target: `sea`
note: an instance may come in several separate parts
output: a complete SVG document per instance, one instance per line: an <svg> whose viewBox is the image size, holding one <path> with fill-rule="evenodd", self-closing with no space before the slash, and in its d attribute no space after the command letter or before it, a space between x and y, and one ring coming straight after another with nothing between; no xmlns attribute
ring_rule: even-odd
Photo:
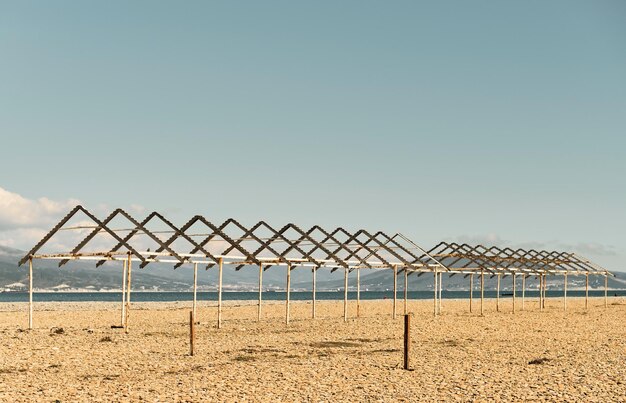
<svg viewBox="0 0 626 403"><path fill-rule="evenodd" d="M121 292L34 292L33 297L34 302L90 302L101 301L105 302L120 301L122 297ZM131 299L135 302L163 302L190 301L194 298L192 292L151 292L133 291ZM222 293L222 300L254 301L258 300L258 292L238 292L231 291ZM376 300L393 299L393 291L361 291L360 296L361 300ZM0 302L28 302L28 292L1 292L0 297ZM344 300L344 291L317 291L316 300ZM442 299L466 299L470 297L468 291L450 291L442 290ZM262 298L266 301L282 301L286 299L286 292L264 291ZM433 291L408 291L408 298L421 300L433 298ZM312 300L312 292L292 291L289 299L296 301ZM197 292L197 299L201 301L217 301L218 292ZM568 290L567 297L585 297L585 290ZM608 290L609 297L626 297L626 290ZM547 290L547 297L563 297L563 290ZM589 290L589 297L604 297L604 290ZM538 297L538 290L526 290L526 297ZM484 291L485 298L496 298L496 291ZM349 291L347 296L351 300L356 300L356 292ZM501 293L501 298L512 298L512 293ZM404 299L404 292L400 290L397 294L398 299ZM476 299L480 298L480 291L476 290L472 296ZM516 295L521 299L521 290Z"/></svg>

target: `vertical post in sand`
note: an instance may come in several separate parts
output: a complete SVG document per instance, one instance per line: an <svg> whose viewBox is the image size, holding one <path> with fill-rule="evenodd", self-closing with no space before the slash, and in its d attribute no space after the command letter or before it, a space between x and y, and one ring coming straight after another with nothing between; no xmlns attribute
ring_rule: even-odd
<svg viewBox="0 0 626 403"><path fill-rule="evenodd" d="M516 310L516 273L514 273L512 274L513 284L513 290L512 303L513 307L512 308L514 314Z"/></svg>
<svg viewBox="0 0 626 403"><path fill-rule="evenodd" d="M568 276L566 272L564 275L564 311L568 310L567 309L567 278Z"/></svg>
<svg viewBox="0 0 626 403"><path fill-rule="evenodd" d="M393 273L394 277L393 286L393 310L392 319L396 319L397 299L397 266L393 266Z"/></svg>
<svg viewBox="0 0 626 403"><path fill-rule="evenodd" d="M410 331L410 315L405 313L404 318L404 369L409 371L410 367L410 346L411 342Z"/></svg>
<svg viewBox="0 0 626 403"><path fill-rule="evenodd" d="M470 274L470 283L469 302L469 312L472 313L473 294L473 281L474 273Z"/></svg>
<svg viewBox="0 0 626 403"><path fill-rule="evenodd" d="M222 326L222 290L223 268L223 258L219 258L218 273L218 321L217 326L219 330Z"/></svg>
<svg viewBox="0 0 626 403"><path fill-rule="evenodd" d="M407 308L408 290L408 272L406 268L404 270L404 315L407 315Z"/></svg>
<svg viewBox="0 0 626 403"><path fill-rule="evenodd" d="M546 305L546 298L548 295L548 276L549 275L545 274L543 276L543 306L545 309Z"/></svg>
<svg viewBox="0 0 626 403"><path fill-rule="evenodd" d="M198 264L194 262L194 267L193 288L193 297L192 310L193 320L195 321L196 316L197 300L197 269Z"/></svg>
<svg viewBox="0 0 626 403"><path fill-rule="evenodd" d="M434 316L437 316L437 303L438 283L438 275L436 270L435 269L433 273L434 275Z"/></svg>
<svg viewBox="0 0 626 403"><path fill-rule="evenodd" d="M286 292L286 310L285 315L286 313L285 322L287 324L289 324L290 316L290 294L291 272L291 266L289 263L287 266L287 271Z"/></svg>
<svg viewBox="0 0 626 403"><path fill-rule="evenodd" d="M28 315L29 330L33 330L33 269L32 258L33 257L29 258L29 317Z"/></svg>
<svg viewBox="0 0 626 403"><path fill-rule="evenodd" d="M480 305L481 315L482 317L484 314L484 270L481 270L481 277L480 281L481 285L481 301Z"/></svg>
<svg viewBox="0 0 626 403"><path fill-rule="evenodd" d="M500 291L501 275L499 272L497 275L497 286L496 305L496 311L499 312L500 304Z"/></svg>
<svg viewBox="0 0 626 403"><path fill-rule="evenodd" d="M344 270L344 322L347 322L348 318L348 279L349 269L346 267Z"/></svg>
<svg viewBox="0 0 626 403"><path fill-rule="evenodd" d="M585 309L588 309L588 300L589 282L589 276L590 275L586 274L585 288Z"/></svg>
<svg viewBox="0 0 626 403"><path fill-rule="evenodd" d="M123 261L122 292L122 296L121 317L120 326L124 328L125 318L125 314L126 292L127 270L127 261L125 260Z"/></svg>
<svg viewBox="0 0 626 403"><path fill-rule="evenodd" d="M132 268L132 264L131 255L129 251L128 255L127 266L127 285L126 289L127 293L126 300L125 322L124 326L126 334L129 332L129 318L130 312L131 290Z"/></svg>
<svg viewBox="0 0 626 403"><path fill-rule="evenodd" d="M356 294L357 302L357 307L356 314L357 318L360 317L360 268L358 268L356 269L357 275L357 296Z"/></svg>
<svg viewBox="0 0 626 403"><path fill-rule="evenodd" d="M442 288L443 272L440 272L439 275L439 286L438 305L438 313L441 314L442 308Z"/></svg>
<svg viewBox="0 0 626 403"><path fill-rule="evenodd" d="M195 331L195 315L192 310L190 313L190 322L189 320L190 328L190 355L193 356L194 354Z"/></svg>
<svg viewBox="0 0 626 403"><path fill-rule="evenodd" d="M261 321L262 307L262 294L263 274L263 267L261 263L259 266L259 277L258 298L258 306L257 317L257 321Z"/></svg>
<svg viewBox="0 0 626 403"><path fill-rule="evenodd" d="M540 274L539 277L539 303L540 311L544 310L543 309L543 274Z"/></svg>
<svg viewBox="0 0 626 403"><path fill-rule="evenodd" d="M605 308L609 307L608 306L608 276L609 275L605 274Z"/></svg>
<svg viewBox="0 0 626 403"><path fill-rule="evenodd" d="M525 307L525 295L526 283L526 279L527 275L524 273L522 277L522 311L524 311Z"/></svg>
<svg viewBox="0 0 626 403"><path fill-rule="evenodd" d="M313 276L312 283L312 318L315 319L316 317L316 274L317 268L313 266L312 271L312 278Z"/></svg>

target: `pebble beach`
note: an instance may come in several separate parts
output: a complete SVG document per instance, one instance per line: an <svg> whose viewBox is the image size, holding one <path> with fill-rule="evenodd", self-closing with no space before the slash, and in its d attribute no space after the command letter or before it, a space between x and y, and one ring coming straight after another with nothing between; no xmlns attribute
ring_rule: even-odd
<svg viewBox="0 0 626 403"><path fill-rule="evenodd" d="M540 311L537 299L526 299L523 312L519 298L513 314L511 298L501 300L499 313L494 298L485 301L484 316L480 315L480 300L474 300L471 314L468 300L443 300L442 314L434 317L432 300L408 300L407 310L411 315L411 371L403 370L403 300L398 300L396 320L392 318L392 300L361 301L360 318L356 318L356 301L350 301L348 322L343 321L343 301L318 301L316 319L311 319L312 303L303 301L291 302L289 325L285 323L285 303L274 301L263 304L261 322L257 322L257 302L227 301L222 310L222 329L217 328L217 309L214 302L198 302L195 331L195 355L189 355L189 302L132 303L128 333L115 326L121 323L119 302L35 303L34 329L29 331L26 303L0 303L0 402L101 402L124 401L174 402L231 401L335 402L342 401L380 402L403 401L626 401L626 298L610 297L606 308L603 298L592 298L585 310L583 298L568 298L566 312L561 298L548 298L544 311Z"/></svg>

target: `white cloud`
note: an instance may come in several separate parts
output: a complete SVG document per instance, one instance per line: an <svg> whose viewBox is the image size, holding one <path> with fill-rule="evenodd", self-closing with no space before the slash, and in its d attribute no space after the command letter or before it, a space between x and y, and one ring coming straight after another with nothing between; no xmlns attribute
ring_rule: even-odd
<svg viewBox="0 0 626 403"><path fill-rule="evenodd" d="M58 201L43 197L35 200L26 198L21 195L6 190L0 187L0 246L4 246L24 250L29 250L49 232L51 228L75 206L81 204L79 200L71 198L64 200ZM47 250L57 252L65 252L70 250L92 231L94 223L86 217L77 216L77 220L72 220L71 225L75 227L85 226L86 228L58 232L47 244ZM89 248L108 249L118 242L109 235L103 232L95 237L89 244ZM113 209L106 204L98 204L89 210L97 216L103 217L109 215ZM143 206L136 204L130 204L130 210L135 214L141 214L146 210ZM134 239L140 249L147 241L140 239Z"/></svg>
<svg viewBox="0 0 626 403"><path fill-rule="evenodd" d="M145 211L145 207L141 205L137 204L131 204L130 207L131 210L136 213L142 213Z"/></svg>
<svg viewBox="0 0 626 403"><path fill-rule="evenodd" d="M57 221L64 214L80 202L75 199L68 199L64 201L54 201L44 197L34 200L27 199L18 194L10 192L0 187L0 231L4 231L28 228L35 228L43 226L47 226Z"/></svg>
<svg viewBox="0 0 626 403"><path fill-rule="evenodd" d="M491 233L489 234L463 235L456 238L456 242L461 243L466 243L470 245L476 245L480 244L486 246L510 247L514 249L521 248L526 250L530 249L569 252L575 252L583 255L596 256L617 256L618 252L614 246L591 242L565 243L553 240L547 241L511 242L496 234Z"/></svg>

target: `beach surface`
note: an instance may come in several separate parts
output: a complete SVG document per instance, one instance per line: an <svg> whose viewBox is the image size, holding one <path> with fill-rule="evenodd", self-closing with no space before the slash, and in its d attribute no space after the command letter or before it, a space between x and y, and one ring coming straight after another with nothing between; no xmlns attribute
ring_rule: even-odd
<svg viewBox="0 0 626 403"><path fill-rule="evenodd" d="M262 320L258 323L256 302L229 301L224 305L222 328L217 330L217 310L213 301L198 304L195 356L189 354L189 302L131 304L129 334L110 325L120 325L120 303L89 302L71 303L35 303L34 329L29 332L26 303L0 303L0 402L138 401L301 401L324 402L351 401L599 401L626 401L626 298L611 297L605 309L603 298L592 298L586 311L583 298L568 298L566 313L561 298L548 298L546 309L540 313L537 299L526 299L524 312L519 297L513 314L511 297L501 299L499 313L494 300L487 300L481 317L479 300L474 300L472 314L467 300L443 300L442 315L433 317L433 301L409 300L407 307L411 317L411 371L403 370L403 300L397 302L398 319L392 320L392 300L361 301L360 318L356 318L356 301L350 301L348 322L343 321L343 301L322 301L317 304L317 319L311 320L311 302L291 302L291 323L285 324L285 304L275 301L263 305Z"/></svg>

